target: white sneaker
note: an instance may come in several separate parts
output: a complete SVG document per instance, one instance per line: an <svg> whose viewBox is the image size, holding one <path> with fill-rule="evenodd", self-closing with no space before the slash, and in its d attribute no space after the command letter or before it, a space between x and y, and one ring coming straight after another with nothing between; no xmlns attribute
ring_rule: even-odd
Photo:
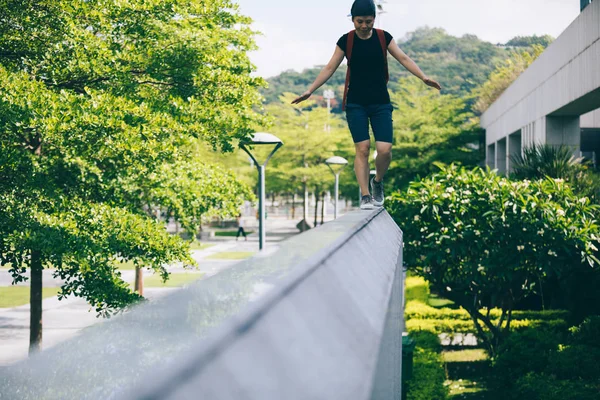
<svg viewBox="0 0 600 400"><path fill-rule="evenodd" d="M370 182L371 190L373 194L373 204L378 207L382 207L384 203L384 198L383 181L381 182L377 182L375 181L375 177L373 177Z"/></svg>
<svg viewBox="0 0 600 400"><path fill-rule="evenodd" d="M373 203L373 199L371 195L364 195L366 196L362 196L360 207L361 210L373 210L375 207Z"/></svg>

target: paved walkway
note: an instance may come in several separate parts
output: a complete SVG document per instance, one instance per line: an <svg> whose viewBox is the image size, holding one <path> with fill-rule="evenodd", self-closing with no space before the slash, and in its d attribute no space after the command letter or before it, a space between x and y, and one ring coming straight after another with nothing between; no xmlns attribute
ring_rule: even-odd
<svg viewBox="0 0 600 400"><path fill-rule="evenodd" d="M59 301L57 296L43 300L43 348L47 348L74 336L84 328L102 321L84 300L72 297ZM0 309L0 366L5 366L26 358L28 353L29 337L29 304L17 307ZM192 255L198 262L199 270L204 273L202 280L217 274L235 264L240 260L215 260L206 258L219 252L258 252L258 238L256 233L248 236L248 240L218 237L213 240L202 242L214 244L211 248L192 251ZM296 221L284 219L272 219L267 221L267 241L264 252L274 252L278 247L278 243L298 233L295 227ZM144 295L151 301L179 288L144 288ZM52 271L44 271L44 286L60 286L61 281L52 277ZM0 270L0 286L11 286L12 280L7 269ZM134 281L134 271L127 270L122 272L123 279L130 282ZM168 269L174 273L185 271L182 267L173 267ZM144 275L151 275L152 271L145 271Z"/></svg>

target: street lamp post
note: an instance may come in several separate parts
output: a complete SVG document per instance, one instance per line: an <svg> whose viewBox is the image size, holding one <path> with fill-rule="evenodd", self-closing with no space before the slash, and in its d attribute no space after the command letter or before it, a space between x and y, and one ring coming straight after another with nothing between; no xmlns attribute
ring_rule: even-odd
<svg viewBox="0 0 600 400"><path fill-rule="evenodd" d="M334 208L334 219L337 219L338 213L339 191L339 176L343 169L348 164L347 160L341 157L335 156L337 157L332 157L326 160L325 162L335 177L335 190L334 195L335 199Z"/></svg>
<svg viewBox="0 0 600 400"><path fill-rule="evenodd" d="M326 132L330 132L330 125L329 118L331 110L331 100L335 98L335 94L333 90L325 90L324 93L324 97L327 101L327 111L328 109L327 118L327 123L325 129Z"/></svg>
<svg viewBox="0 0 600 400"><path fill-rule="evenodd" d="M380 15L388 13L384 10L383 5L384 4L388 2L385 0L376 0L377 16L377 23L379 28L381 28L382 21L381 20L382 16Z"/></svg>
<svg viewBox="0 0 600 400"><path fill-rule="evenodd" d="M263 249L265 241L265 231L264 227L265 223L265 172L267 163L275 153L283 144L281 140L272 134L260 132L254 134L251 140L240 142L240 148L250 156L257 168L259 177L258 187L259 195L259 250ZM262 164L257 161L255 157L248 148L248 146L255 146L257 145L270 145L274 147L270 154Z"/></svg>

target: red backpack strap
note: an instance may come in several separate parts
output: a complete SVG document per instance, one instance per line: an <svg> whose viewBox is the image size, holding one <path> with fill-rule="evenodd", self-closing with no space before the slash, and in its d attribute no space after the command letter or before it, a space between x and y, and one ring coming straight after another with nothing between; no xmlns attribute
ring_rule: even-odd
<svg viewBox="0 0 600 400"><path fill-rule="evenodd" d="M387 42L385 36L384 31L380 29L375 29L376 32L378 36L382 49L384 57L385 70L386 78L386 82L389 82L389 73L387 55L388 49Z"/></svg>
<svg viewBox="0 0 600 400"><path fill-rule="evenodd" d="M351 71L350 73L350 63L355 35L355 30L349 32L347 38L346 47L347 69L343 101L342 105L342 109L344 112L346 108L347 96L349 87Z"/></svg>

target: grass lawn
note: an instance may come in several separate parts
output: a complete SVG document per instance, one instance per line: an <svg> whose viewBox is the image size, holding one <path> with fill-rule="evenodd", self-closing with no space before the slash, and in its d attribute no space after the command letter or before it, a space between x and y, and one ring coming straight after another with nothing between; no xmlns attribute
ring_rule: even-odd
<svg viewBox="0 0 600 400"><path fill-rule="evenodd" d="M183 273L172 273L164 284L160 276L156 274L154 275L144 277L144 287L146 288L161 287L159 288L174 287L180 287L197 280L201 278L205 274L198 272L187 272Z"/></svg>
<svg viewBox="0 0 600 400"><path fill-rule="evenodd" d="M28 304L30 300L30 288L27 286L12 286L8 287L0 287L0 308L9 308ZM60 289L59 287L43 287L43 298L53 297L57 295Z"/></svg>
<svg viewBox="0 0 600 400"><path fill-rule="evenodd" d="M487 381L489 378L489 357L483 349L463 349L465 350L447 351L442 351L442 360L444 361L447 375L447 379L445 383L449 390L449 397L452 399L468 399L472 400L489 398L491 394L487 390Z"/></svg>
<svg viewBox="0 0 600 400"><path fill-rule="evenodd" d="M466 400L482 400L487 399L488 393L485 389L485 384L483 383L467 379L461 379L454 381L446 381L444 385L448 386L449 392L449 398L455 400L463 399Z"/></svg>
<svg viewBox="0 0 600 400"><path fill-rule="evenodd" d="M246 259L254 255L256 253L252 252L221 252L209 256L204 259L221 260L239 260Z"/></svg>
<svg viewBox="0 0 600 400"><path fill-rule="evenodd" d="M482 349L464 349L466 350L452 351L446 351L442 352L442 357L445 362L470 362L483 361L488 360L488 356L486 352Z"/></svg>
<svg viewBox="0 0 600 400"><path fill-rule="evenodd" d="M215 244L209 244L203 243L196 241L190 243L190 249L193 250L202 250L207 249L211 247L215 246Z"/></svg>
<svg viewBox="0 0 600 400"><path fill-rule="evenodd" d="M234 237L237 235L237 230L233 231L215 231L215 236L219 236ZM246 234L249 235L255 232L253 231L246 231Z"/></svg>

